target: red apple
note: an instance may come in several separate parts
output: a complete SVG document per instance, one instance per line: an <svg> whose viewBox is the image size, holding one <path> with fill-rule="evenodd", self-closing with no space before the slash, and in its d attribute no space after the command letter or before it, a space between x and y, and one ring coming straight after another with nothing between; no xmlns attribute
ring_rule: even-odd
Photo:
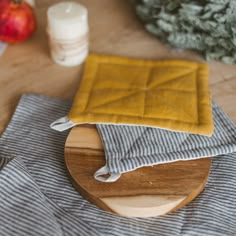
<svg viewBox="0 0 236 236"><path fill-rule="evenodd" d="M28 38L35 32L36 28L36 21L33 9L31 7L29 4L23 1L19 0L0 0L0 40L7 43L16 43L21 42L27 39Z"/></svg>

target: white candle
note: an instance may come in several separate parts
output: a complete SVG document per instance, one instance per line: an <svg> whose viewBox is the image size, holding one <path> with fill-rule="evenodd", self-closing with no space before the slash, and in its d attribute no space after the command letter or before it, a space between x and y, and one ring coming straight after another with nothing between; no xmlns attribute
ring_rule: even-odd
<svg viewBox="0 0 236 236"><path fill-rule="evenodd" d="M63 2L52 6L49 8L47 13L48 19L48 30L50 45L51 56L56 63L67 66L75 66L81 64L85 59L88 53L88 30L87 9L80 4L73 2Z"/></svg>

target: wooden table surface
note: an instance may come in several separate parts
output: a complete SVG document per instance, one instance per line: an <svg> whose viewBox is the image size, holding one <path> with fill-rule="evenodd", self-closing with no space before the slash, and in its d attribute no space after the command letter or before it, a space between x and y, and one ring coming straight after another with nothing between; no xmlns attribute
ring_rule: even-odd
<svg viewBox="0 0 236 236"><path fill-rule="evenodd" d="M34 93L67 99L72 99L79 84L82 72L83 66L73 67L64 67L54 64L50 57L46 32L46 12L48 7L59 1L55 0L36 0L36 12L38 23L38 29L35 35L30 39L23 43L9 46L3 56L0 56L0 132L3 132L12 115L21 95L25 93ZM169 48L159 42L156 38L145 31L142 24L137 18L131 2L126 0L79 0L88 8L89 16L90 38L90 52L97 53L128 56L131 57L149 59L167 59L174 58L204 60L201 56L189 51L180 52ZM236 122L236 109L235 105L236 97L236 65L227 65L217 62L210 62L210 86L213 99L218 103L234 122Z"/></svg>

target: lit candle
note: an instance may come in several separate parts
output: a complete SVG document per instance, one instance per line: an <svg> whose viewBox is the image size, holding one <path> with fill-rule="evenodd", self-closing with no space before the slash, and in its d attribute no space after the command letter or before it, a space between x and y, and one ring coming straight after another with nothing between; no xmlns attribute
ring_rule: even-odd
<svg viewBox="0 0 236 236"><path fill-rule="evenodd" d="M80 4L73 2L64 2L51 6L48 10L47 14L48 20L48 30L50 46L51 55L54 61L59 64L66 66L75 66L81 64L85 59L88 53L88 30L87 9Z"/></svg>

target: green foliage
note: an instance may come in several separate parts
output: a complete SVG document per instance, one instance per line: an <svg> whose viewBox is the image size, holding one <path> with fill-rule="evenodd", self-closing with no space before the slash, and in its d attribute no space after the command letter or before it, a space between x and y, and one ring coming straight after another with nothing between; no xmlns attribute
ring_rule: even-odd
<svg viewBox="0 0 236 236"><path fill-rule="evenodd" d="M228 63L236 63L236 0L152 0L136 0L136 11L139 17L145 22L145 26L147 30L161 39L174 47L192 49L202 52L205 56L207 60L219 60Z"/></svg>

